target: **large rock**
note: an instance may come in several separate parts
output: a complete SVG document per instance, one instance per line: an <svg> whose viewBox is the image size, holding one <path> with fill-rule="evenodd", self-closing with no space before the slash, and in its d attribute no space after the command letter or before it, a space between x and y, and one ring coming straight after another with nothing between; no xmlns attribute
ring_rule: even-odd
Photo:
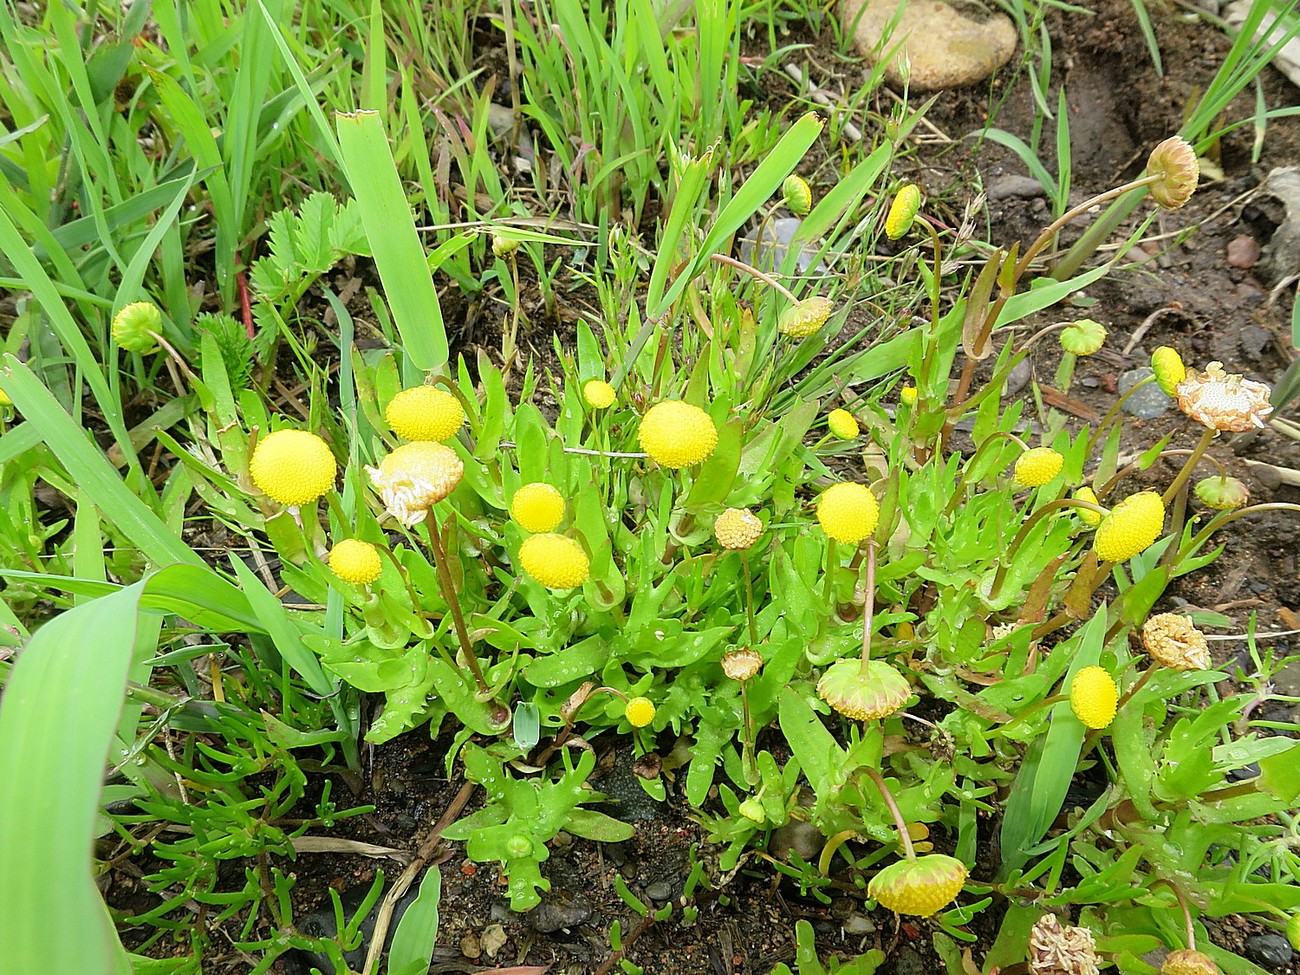
<svg viewBox="0 0 1300 975"><path fill-rule="evenodd" d="M902 0L902 15L890 31L890 26L900 5L899 0L842 0L841 13L846 29L854 29L858 50L873 63L890 57L885 76L892 85L901 86L905 81L912 92L927 92L968 85L984 80L1011 58L1017 46L1017 33L1011 19L998 12L983 20L970 16L939 0Z"/></svg>

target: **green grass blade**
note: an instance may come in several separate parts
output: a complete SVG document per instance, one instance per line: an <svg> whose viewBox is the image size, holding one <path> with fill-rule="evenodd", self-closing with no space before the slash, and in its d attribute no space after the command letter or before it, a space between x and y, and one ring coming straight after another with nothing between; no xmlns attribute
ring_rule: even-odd
<svg viewBox="0 0 1300 975"><path fill-rule="evenodd" d="M429 371L442 367L447 361L448 349L438 297L419 236L390 150L381 115L372 111L337 115L338 137L344 168L359 206L373 256L407 356L418 370Z"/></svg>
<svg viewBox="0 0 1300 975"><path fill-rule="evenodd" d="M5 773L0 778L0 900L7 906L0 914L0 945L4 945L5 971L11 975L39 975L48 971L127 974L132 970L91 875L93 842L104 766L123 705L127 677L135 649L137 609L143 586L139 584L57 616L34 635L12 671L0 711L0 754L5 755Z"/></svg>
<svg viewBox="0 0 1300 975"><path fill-rule="evenodd" d="M388 975L421 975L429 970L439 924L439 910L441 890L441 877L439 867L435 864L430 866L421 882L417 897L403 915L394 933L388 959Z"/></svg>

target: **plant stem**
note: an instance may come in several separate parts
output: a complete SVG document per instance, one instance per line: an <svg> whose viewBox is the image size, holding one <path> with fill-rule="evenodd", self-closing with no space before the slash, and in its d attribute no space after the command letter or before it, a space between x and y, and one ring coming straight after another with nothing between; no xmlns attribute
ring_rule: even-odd
<svg viewBox="0 0 1300 975"><path fill-rule="evenodd" d="M864 575L865 601L863 611L862 654L861 672L863 677L867 677L874 620L876 557L877 541L873 538L867 541Z"/></svg>
<svg viewBox="0 0 1300 975"><path fill-rule="evenodd" d="M434 561L441 589L450 609L461 648L481 694L490 696L490 691L480 668L469 639L454 581L451 575L448 560L431 510L424 522L427 534L434 557Z"/></svg>
<svg viewBox="0 0 1300 975"><path fill-rule="evenodd" d="M712 260L737 269L761 281L779 292L791 302L797 304L800 300L783 285L771 276L742 261L720 253L714 253L710 255Z"/></svg>
<svg viewBox="0 0 1300 975"><path fill-rule="evenodd" d="M742 562L745 585L747 617L751 644L758 643L754 610L754 603L752 577L746 550L740 553Z"/></svg>
<svg viewBox="0 0 1300 975"><path fill-rule="evenodd" d="M896 823L906 858L914 862L917 858L906 823L891 792L879 772L870 766L866 766L862 769L874 782Z"/></svg>
<svg viewBox="0 0 1300 975"><path fill-rule="evenodd" d="M1208 447L1218 433L1215 429L1207 428L1204 432L1177 476L1165 491L1162 499L1163 505L1168 506L1170 502L1191 476L1193 470Z"/></svg>
<svg viewBox="0 0 1300 975"><path fill-rule="evenodd" d="M1030 449L1021 438L1008 431L996 431L979 444L975 452L966 464L962 474L947 504L942 513L945 516L950 514L964 498L964 490L971 472L986 450L991 444L1004 439L1018 444L1024 452Z"/></svg>
<svg viewBox="0 0 1300 975"><path fill-rule="evenodd" d="M1182 560L1190 556L1203 546L1212 534L1233 521L1248 514L1270 511L1285 511L1300 512L1300 505L1286 502L1271 502L1247 506L1231 511L1224 512L1213 518L1191 541L1185 550L1180 550L1177 560L1170 566L1171 578Z"/></svg>

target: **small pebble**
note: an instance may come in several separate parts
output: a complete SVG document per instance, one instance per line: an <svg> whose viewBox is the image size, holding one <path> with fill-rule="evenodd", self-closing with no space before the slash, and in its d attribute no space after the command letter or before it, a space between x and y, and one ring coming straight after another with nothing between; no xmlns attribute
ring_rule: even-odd
<svg viewBox="0 0 1300 975"><path fill-rule="evenodd" d="M1230 267L1242 269L1251 269L1258 261L1261 254L1261 248L1254 238L1248 235L1239 235L1227 245L1227 263Z"/></svg>
<svg viewBox="0 0 1300 975"><path fill-rule="evenodd" d="M1028 176L1010 174L997 178L988 184L986 191L987 200L996 201L1010 198L1031 199L1045 196L1046 191L1040 181Z"/></svg>
<svg viewBox="0 0 1300 975"><path fill-rule="evenodd" d="M583 923L591 917L593 910L590 900L582 894L563 890L552 890L528 916L534 930L544 934L571 928Z"/></svg>
<svg viewBox="0 0 1300 975"><path fill-rule="evenodd" d="M476 960L482 955L483 950L477 935L472 932L467 932L461 940L460 945L461 954L465 957L471 960Z"/></svg>
<svg viewBox="0 0 1300 975"><path fill-rule="evenodd" d="M1250 935L1245 940L1245 954L1251 960L1270 971L1282 972L1291 962L1293 952L1285 937L1271 933Z"/></svg>
<svg viewBox="0 0 1300 975"><path fill-rule="evenodd" d="M648 885L645 889L646 895L652 899L658 901L666 901L672 897L672 885L666 881L660 880Z"/></svg>
<svg viewBox="0 0 1300 975"><path fill-rule="evenodd" d="M482 933L479 940L482 948L489 958L494 958L507 943L507 937L501 924L497 923L488 926Z"/></svg>
<svg viewBox="0 0 1300 975"><path fill-rule="evenodd" d="M843 920L842 927L846 934L856 936L867 935L876 931L876 925L870 919L863 915L855 913Z"/></svg>
<svg viewBox="0 0 1300 975"><path fill-rule="evenodd" d="M1124 403L1122 408L1124 412L1138 419L1154 419L1165 414L1174 401L1154 383L1149 383L1134 392ZM1149 367L1140 367L1121 374L1118 381L1118 392L1121 396L1153 373Z"/></svg>
<svg viewBox="0 0 1300 975"><path fill-rule="evenodd" d="M626 861L620 866L619 871L625 880L631 880L635 879L638 873L638 868L636 864L630 861Z"/></svg>

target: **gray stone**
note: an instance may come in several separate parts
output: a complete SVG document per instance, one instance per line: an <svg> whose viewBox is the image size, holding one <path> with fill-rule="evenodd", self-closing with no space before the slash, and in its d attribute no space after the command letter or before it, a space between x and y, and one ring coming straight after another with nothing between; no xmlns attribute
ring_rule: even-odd
<svg viewBox="0 0 1300 975"><path fill-rule="evenodd" d="M1046 196L1046 190L1040 181L1028 176L1010 174L999 177L990 182L985 189L986 196L989 201L998 201L1011 198L1026 199L1032 199Z"/></svg>
<svg viewBox="0 0 1300 975"><path fill-rule="evenodd" d="M889 30L899 7L897 0L844 0L840 8L846 29L853 30L858 50L869 59L890 58L884 76L895 86L906 84L911 92L929 92L973 84L983 80L1009 61L1017 47L1017 31L1010 18L998 12L985 19L975 19L938 0L911 0L904 5L897 23Z"/></svg>
<svg viewBox="0 0 1300 975"><path fill-rule="evenodd" d="M1173 404L1173 400L1162 391L1154 381L1139 388L1123 403L1122 411L1139 419L1153 419L1164 415ZM1118 391L1121 396L1126 393L1140 382L1153 374L1149 367L1140 367L1121 374L1118 380Z"/></svg>
<svg viewBox="0 0 1300 975"><path fill-rule="evenodd" d="M544 896L542 902L529 913L529 921L536 932L546 934L571 928L583 923L591 917L593 910L590 900L582 894L564 890L553 890Z"/></svg>
<svg viewBox="0 0 1300 975"><path fill-rule="evenodd" d="M932 975L925 959L919 952L909 946L905 945L899 949L894 968L896 975Z"/></svg>
<svg viewBox="0 0 1300 975"><path fill-rule="evenodd" d="M843 920L842 927L846 934L854 936L868 935L875 932L876 926L871 919L861 914L853 913Z"/></svg>
<svg viewBox="0 0 1300 975"><path fill-rule="evenodd" d="M739 245L740 259L762 270L780 270L802 222L798 217L783 217L762 222L761 228L751 228L742 238ZM812 271L819 273L825 271L824 265L817 261L816 249L806 244L801 249L795 263L796 270L801 273ZM760 242L758 234L762 229L762 237Z"/></svg>
<svg viewBox="0 0 1300 975"><path fill-rule="evenodd" d="M1272 170L1261 188L1261 192L1280 200L1285 208L1286 216L1263 251L1263 256L1259 268L1267 282L1274 286L1297 272L1300 267L1300 166Z"/></svg>
<svg viewBox="0 0 1300 975"><path fill-rule="evenodd" d="M1251 935L1245 939L1245 954L1251 960L1270 971L1282 972L1290 965L1293 952L1285 937L1272 933Z"/></svg>
<svg viewBox="0 0 1300 975"><path fill-rule="evenodd" d="M669 882L662 880L658 880L648 885L645 889L646 895L650 898L657 901L668 901L672 896L673 891L672 886Z"/></svg>

